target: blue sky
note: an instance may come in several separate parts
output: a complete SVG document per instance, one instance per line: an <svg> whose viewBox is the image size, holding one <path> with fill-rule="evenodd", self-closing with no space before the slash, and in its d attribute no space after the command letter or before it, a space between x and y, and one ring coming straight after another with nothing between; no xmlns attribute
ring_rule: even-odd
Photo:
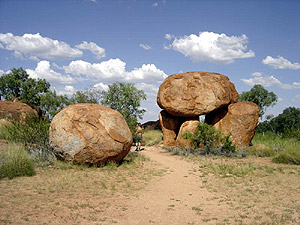
<svg viewBox="0 0 300 225"><path fill-rule="evenodd" d="M266 114L278 115L288 106L300 107L300 0L275 0L271 1L259 0L244 1L232 0L123 0L25 0L0 0L0 74L4 74L12 68L23 67L33 78L45 78L58 93L71 95L74 91L94 86L97 88L106 90L108 85L116 81L131 82L135 83L136 87L145 91L148 97L142 105L147 111L142 121L157 120L160 109L156 104L156 94L159 86L166 77L175 73L193 71L217 72L228 76L239 92L250 90L254 84L261 84L267 89L274 92L279 98L277 105L269 109Z"/></svg>

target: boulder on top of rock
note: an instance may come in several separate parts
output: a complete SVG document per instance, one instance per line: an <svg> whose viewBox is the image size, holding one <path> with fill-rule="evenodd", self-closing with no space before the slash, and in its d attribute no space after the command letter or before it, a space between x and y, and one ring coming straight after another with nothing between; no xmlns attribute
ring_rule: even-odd
<svg viewBox="0 0 300 225"><path fill-rule="evenodd" d="M250 146L249 145L255 133L258 122L258 117L259 107L255 103L251 102L240 102L231 104L227 107L217 110L206 115L206 119L205 120L208 124L212 125L217 129L221 128L224 135L232 134L231 139L233 143L237 148L246 146Z"/></svg>
<svg viewBox="0 0 300 225"><path fill-rule="evenodd" d="M189 139L185 139L183 138L183 134L187 132L195 133L197 129L199 123L199 119L197 120L190 120L186 121L181 125L176 141L177 146L179 146L185 148L190 148L194 147L192 141Z"/></svg>
<svg viewBox="0 0 300 225"><path fill-rule="evenodd" d="M18 121L26 119L29 115L33 115L37 116L37 112L28 105L24 103L19 102L1 101L0 102L0 119L9 120L14 120Z"/></svg>
<svg viewBox="0 0 300 225"><path fill-rule="evenodd" d="M199 72L189 72L187 73L181 73L172 75L166 78L159 88L157 99L158 105L163 109L174 116L187 117L191 117L206 114L221 107L237 101L238 99L238 94L233 83L231 83L228 77L217 73Z"/></svg>
<svg viewBox="0 0 300 225"><path fill-rule="evenodd" d="M81 103L68 106L58 113L52 120L49 131L49 143L55 155L62 159L80 164L84 163L98 166L111 161L118 163L128 154L132 144L132 136L129 128L124 118L119 112L104 106L96 104Z"/></svg>

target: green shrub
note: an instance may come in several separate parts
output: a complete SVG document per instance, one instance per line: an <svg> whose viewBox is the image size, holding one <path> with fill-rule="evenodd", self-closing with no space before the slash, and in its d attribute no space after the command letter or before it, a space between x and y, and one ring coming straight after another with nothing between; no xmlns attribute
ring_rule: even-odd
<svg viewBox="0 0 300 225"><path fill-rule="evenodd" d="M42 166L52 164L55 157L52 152L49 145L49 129L50 123L48 120L44 120L39 118L34 115L30 115L23 121L11 121L10 125L5 126L6 139L14 142L21 143L32 157L37 165Z"/></svg>
<svg viewBox="0 0 300 225"><path fill-rule="evenodd" d="M144 145L149 146L155 145L161 142L162 140L162 132L159 130L148 130L146 131L145 131L143 135L143 139Z"/></svg>
<svg viewBox="0 0 300 225"><path fill-rule="evenodd" d="M300 129L298 128L299 129L295 128L291 128L293 129L285 130L283 134L282 132L282 137L285 138L292 138L298 140L296 141L300 141Z"/></svg>
<svg viewBox="0 0 300 225"><path fill-rule="evenodd" d="M1 150L0 151L0 179L7 177L10 179L20 176L31 176L35 175L34 163L24 148L15 146L7 149Z"/></svg>
<svg viewBox="0 0 300 225"><path fill-rule="evenodd" d="M199 151L203 151L204 154L225 155L229 155L228 156L235 152L235 147L230 139L231 134L224 136L221 131L216 129L213 126L209 125L203 121L199 121L197 128L195 133L187 132L183 133L183 138L191 140L194 146L194 149L199 149Z"/></svg>

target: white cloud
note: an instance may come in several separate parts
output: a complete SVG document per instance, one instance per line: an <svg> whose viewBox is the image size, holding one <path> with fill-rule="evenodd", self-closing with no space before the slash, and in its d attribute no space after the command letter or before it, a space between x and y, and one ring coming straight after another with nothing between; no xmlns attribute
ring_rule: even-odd
<svg viewBox="0 0 300 225"><path fill-rule="evenodd" d="M95 43L93 42L89 42L89 43L85 41L83 41L80 45L76 45L75 47L82 50L88 50L92 52L96 57L98 59L102 58L106 56L105 53L105 49L100 47Z"/></svg>
<svg viewBox="0 0 300 225"><path fill-rule="evenodd" d="M81 60L73 61L67 66L63 66L64 72L76 75L84 75L86 78L91 79L98 81L114 81L117 79L120 81L126 81L131 82L135 81L154 82L159 82L165 79L167 76L163 71L159 69L153 64L143 64L141 68L136 68L129 72L126 71L126 63L121 60L117 58L116 59L112 59L100 63L96 63L92 64Z"/></svg>
<svg viewBox="0 0 300 225"><path fill-rule="evenodd" d="M171 48L182 53L183 54L194 62L206 61L218 64L226 64L233 63L235 59L242 58L247 58L255 56L254 51L250 50L246 53L247 47L248 39L246 35L236 36L230 36L230 37L225 34L221 34L210 32L200 32L198 36L194 34L187 36L182 37L178 39L176 38L170 46L165 48Z"/></svg>
<svg viewBox="0 0 300 225"><path fill-rule="evenodd" d="M96 84L94 86L92 86L98 90L103 91L108 91L109 88L108 85L105 84L101 82Z"/></svg>
<svg viewBox="0 0 300 225"><path fill-rule="evenodd" d="M264 86L264 87L268 87L275 86L279 87L283 89L295 89L300 88L300 83L294 82L292 83L294 84L285 84L283 83L273 76L264 75L261 73L257 72L252 74L253 78L247 79L242 79L242 80L244 83L249 85L252 86L256 84L260 84Z"/></svg>
<svg viewBox="0 0 300 225"><path fill-rule="evenodd" d="M142 90L146 93L147 97L148 98L146 99L153 98L156 100L157 95L159 87L156 86L158 85L155 85L147 83L140 83L136 84L137 89Z"/></svg>
<svg viewBox="0 0 300 225"><path fill-rule="evenodd" d="M152 7L157 7L159 4L156 2L152 4Z"/></svg>
<svg viewBox="0 0 300 225"><path fill-rule="evenodd" d="M175 37L173 34L165 34L164 38L170 41Z"/></svg>
<svg viewBox="0 0 300 225"><path fill-rule="evenodd" d="M2 44L2 48L9 50L14 51L14 55L17 57L32 57L35 59L41 58L42 59L52 59L50 60L61 58L67 59L71 59L77 57L81 57L83 53L80 50L72 48L66 43L61 41L51 39L47 37L42 37L39 33L35 34L25 34L22 36L16 36L11 33L4 34L0 33L0 41Z"/></svg>
<svg viewBox="0 0 300 225"><path fill-rule="evenodd" d="M270 57L272 56L267 56L266 58L262 60L262 63L271 67L275 69L291 69L296 70L300 69L300 63L292 63L286 59L280 56L279 56L276 58Z"/></svg>
<svg viewBox="0 0 300 225"><path fill-rule="evenodd" d="M66 95L70 96L76 92L76 91L75 87L68 85L66 85L63 90L56 90L58 95Z"/></svg>
<svg viewBox="0 0 300 225"><path fill-rule="evenodd" d="M150 50L151 48L152 47L147 44L140 44L139 46L143 48L145 50Z"/></svg>
<svg viewBox="0 0 300 225"><path fill-rule="evenodd" d="M31 78L35 78L35 79L39 78L42 79L46 79L48 82L53 83L70 84L78 82L75 79L68 75L65 75L65 76L57 72L56 72L50 68L50 64L49 61L47 61L43 60L38 63L36 68L34 70L28 69L26 71L29 75Z"/></svg>

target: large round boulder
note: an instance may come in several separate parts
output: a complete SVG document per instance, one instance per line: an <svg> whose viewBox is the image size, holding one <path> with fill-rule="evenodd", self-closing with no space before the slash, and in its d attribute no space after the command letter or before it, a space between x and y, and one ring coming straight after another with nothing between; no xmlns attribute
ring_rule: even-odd
<svg viewBox="0 0 300 225"><path fill-rule="evenodd" d="M81 103L68 106L58 113L53 119L50 126L49 135L49 143L54 153L57 157L67 161L71 161L80 164L84 163L99 166L111 161L117 163L121 161L128 153L132 144L132 136L129 128L123 116L118 112L107 107L96 104Z"/></svg>
<svg viewBox="0 0 300 225"><path fill-rule="evenodd" d="M206 115L205 119L207 123L213 125L216 129L221 129L224 135L231 133L231 139L233 143L237 148L249 146L250 143L255 133L258 122L258 118L259 108L255 103L251 102L239 102L237 103L231 104L227 107L217 110Z"/></svg>
<svg viewBox="0 0 300 225"><path fill-rule="evenodd" d="M160 107L169 113L175 116L186 117L200 116L201 115L206 114L221 107L237 101L238 99L238 94L233 83L231 83L228 77L217 73L199 72L188 72L186 73L180 73L172 75L166 78L160 86L157 97L157 102Z"/></svg>
<svg viewBox="0 0 300 225"><path fill-rule="evenodd" d="M28 105L24 103L19 102L1 101L0 99L0 119L7 120L9 121L10 120L20 121L26 119L29 115L32 116L32 115L37 116L37 112Z"/></svg>

